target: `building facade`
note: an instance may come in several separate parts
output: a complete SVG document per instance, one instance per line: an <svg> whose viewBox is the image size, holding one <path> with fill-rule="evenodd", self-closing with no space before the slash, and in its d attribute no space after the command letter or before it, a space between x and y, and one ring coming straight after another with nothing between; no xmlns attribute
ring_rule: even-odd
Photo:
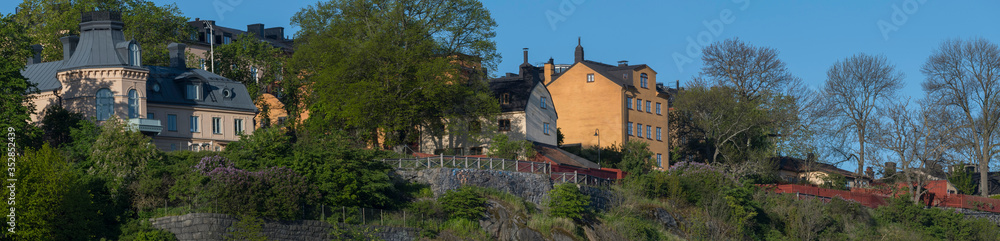
<svg viewBox="0 0 1000 241"><path fill-rule="evenodd" d="M135 40L126 40L122 32L124 25L119 14L115 12L100 11L82 13L80 36L69 36L61 38L64 51L64 60L41 63L38 57L31 58L22 74L38 87L39 93L33 94L36 113L32 113L32 120L38 122L45 113L39 113L51 105L60 105L69 111L81 113L102 123L113 116L126 121L143 133L152 136L154 144L163 151L182 150L221 150L230 142L238 140L240 133L252 134L254 117L257 111L244 85L204 70L187 68L185 64L186 45L177 43L169 44L170 66L142 66L141 61L142 48ZM36 53L41 49L36 47Z"/></svg>
<svg viewBox="0 0 1000 241"><path fill-rule="evenodd" d="M633 140L649 143L649 150L655 153L651 157L651 163L654 168L665 168L669 166L668 110L671 103L671 93L677 93L657 81L657 73L647 65L629 65L627 61L621 61L616 66L584 59L584 48L578 43L575 52L575 62L568 66L554 63L552 59L544 66L544 83L551 93L553 104L560 106L561 116L560 125L564 138L564 143L579 143L586 147L600 146L607 147Z"/></svg>

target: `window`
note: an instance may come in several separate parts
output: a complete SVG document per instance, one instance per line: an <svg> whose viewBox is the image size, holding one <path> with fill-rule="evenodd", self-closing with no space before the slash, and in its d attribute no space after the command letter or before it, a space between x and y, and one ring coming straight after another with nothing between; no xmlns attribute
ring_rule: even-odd
<svg viewBox="0 0 1000 241"><path fill-rule="evenodd" d="M642 136L643 138L643 127L642 125L637 123L636 126L636 136L641 138Z"/></svg>
<svg viewBox="0 0 1000 241"><path fill-rule="evenodd" d="M510 131L511 127L511 121L508 119L502 119L498 121L499 131Z"/></svg>
<svg viewBox="0 0 1000 241"><path fill-rule="evenodd" d="M541 97L540 106L540 108L545 109L547 108L547 104L546 103L547 97Z"/></svg>
<svg viewBox="0 0 1000 241"><path fill-rule="evenodd" d="M172 114L168 114L167 117L167 130L170 131L177 131L177 120L176 115Z"/></svg>
<svg viewBox="0 0 1000 241"><path fill-rule="evenodd" d="M481 147L473 147L469 148L469 155L483 155L483 148Z"/></svg>
<svg viewBox="0 0 1000 241"><path fill-rule="evenodd" d="M549 135L550 134L549 127L549 123L543 123L543 132L545 135Z"/></svg>
<svg viewBox="0 0 1000 241"><path fill-rule="evenodd" d="M510 94L508 93L503 93L501 96L500 100L501 104L509 104L510 102Z"/></svg>
<svg viewBox="0 0 1000 241"><path fill-rule="evenodd" d="M155 117L154 113L150 112L148 112L147 115L147 119L155 119Z"/></svg>
<svg viewBox="0 0 1000 241"><path fill-rule="evenodd" d="M244 129L243 128L243 119L237 119L239 118L235 119L234 120L234 133L238 135L243 134Z"/></svg>
<svg viewBox="0 0 1000 241"><path fill-rule="evenodd" d="M191 116L190 119L190 127L191 125L190 131L193 132L199 132L199 117L197 116Z"/></svg>
<svg viewBox="0 0 1000 241"><path fill-rule="evenodd" d="M223 36L223 44L228 44L232 42L232 37L228 35L224 35L226 36Z"/></svg>
<svg viewBox="0 0 1000 241"><path fill-rule="evenodd" d="M112 93L109 89L105 88L97 91L96 96L96 116L98 121L106 120L111 117L114 113L114 98Z"/></svg>
<svg viewBox="0 0 1000 241"><path fill-rule="evenodd" d="M629 127L627 129L628 135L633 135L633 129L632 122L628 122L627 126Z"/></svg>
<svg viewBox="0 0 1000 241"><path fill-rule="evenodd" d="M212 120L212 130L214 134L222 134L222 131L221 118L217 117L213 117Z"/></svg>
<svg viewBox="0 0 1000 241"><path fill-rule="evenodd" d="M199 58L200 68L204 70L206 69L206 62L204 58L201 58L200 60Z"/></svg>
<svg viewBox="0 0 1000 241"><path fill-rule="evenodd" d="M199 98L199 89L197 84L189 84L187 85L186 86L186 91L185 98L189 100L198 100Z"/></svg>
<svg viewBox="0 0 1000 241"><path fill-rule="evenodd" d="M646 104L645 109L646 107L645 111L648 113L651 113L651 101L648 101L648 100L644 103Z"/></svg>
<svg viewBox="0 0 1000 241"><path fill-rule="evenodd" d="M656 104L656 108L655 109L657 115L661 114L661 103L657 102Z"/></svg>
<svg viewBox="0 0 1000 241"><path fill-rule="evenodd" d="M646 128L646 136L648 139L652 139L651 130L651 126L647 125Z"/></svg>
<svg viewBox="0 0 1000 241"><path fill-rule="evenodd" d="M177 149L177 144L175 143L171 143L170 146L170 150L172 151L176 151Z"/></svg>
<svg viewBox="0 0 1000 241"><path fill-rule="evenodd" d="M254 81L257 82L259 81L258 74L258 69L255 67L251 67L251 75Z"/></svg>
<svg viewBox="0 0 1000 241"><path fill-rule="evenodd" d="M642 111L642 100L640 99L636 99L636 110L641 111Z"/></svg>
<svg viewBox="0 0 1000 241"><path fill-rule="evenodd" d="M648 78L647 74L643 73L640 76L640 84L642 88L648 88Z"/></svg>
<svg viewBox="0 0 1000 241"><path fill-rule="evenodd" d="M656 127L656 140L662 140L662 134L661 129L662 131L661 127Z"/></svg>
<svg viewBox="0 0 1000 241"><path fill-rule="evenodd" d="M662 162L662 154L658 153L656 155L656 160L657 166L662 168L663 167Z"/></svg>
<svg viewBox="0 0 1000 241"><path fill-rule="evenodd" d="M131 89L128 93L128 115L130 119L133 118L137 118L139 117L138 102L138 97L137 92L135 89Z"/></svg>
<svg viewBox="0 0 1000 241"><path fill-rule="evenodd" d="M627 97L626 100L626 105L628 109L633 109L632 103L632 99L631 97Z"/></svg>
<svg viewBox="0 0 1000 241"><path fill-rule="evenodd" d="M588 74L587 77L587 82L592 82L596 81L594 79L594 74Z"/></svg>
<svg viewBox="0 0 1000 241"><path fill-rule="evenodd" d="M128 50L129 55L128 62L129 60L129 65L134 66L140 66L141 62L139 47L137 44L131 43Z"/></svg>

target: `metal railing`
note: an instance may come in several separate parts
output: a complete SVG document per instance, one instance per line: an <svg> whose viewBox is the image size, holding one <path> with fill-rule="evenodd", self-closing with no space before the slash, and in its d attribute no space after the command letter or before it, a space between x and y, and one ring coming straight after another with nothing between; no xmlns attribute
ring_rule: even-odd
<svg viewBox="0 0 1000 241"><path fill-rule="evenodd" d="M398 169L411 170L415 170L435 168L455 168L510 171L547 174L551 173L551 165L547 163L514 160L495 158L465 157L446 156L441 156L422 158L400 159L382 159L382 161Z"/></svg>
<svg viewBox="0 0 1000 241"><path fill-rule="evenodd" d="M616 182L610 179L603 178L586 174L582 174L574 171L575 172L561 172L551 173L550 177L553 183L571 183L588 185L595 186L607 186Z"/></svg>

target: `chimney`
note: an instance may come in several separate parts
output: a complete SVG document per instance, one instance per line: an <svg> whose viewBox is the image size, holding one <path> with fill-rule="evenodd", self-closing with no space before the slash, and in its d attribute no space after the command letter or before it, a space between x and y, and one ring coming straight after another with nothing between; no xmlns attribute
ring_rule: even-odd
<svg viewBox="0 0 1000 241"><path fill-rule="evenodd" d="M275 40L284 40L284 38L283 27L276 27L272 28L264 29L264 37L267 38Z"/></svg>
<svg viewBox="0 0 1000 241"><path fill-rule="evenodd" d="M186 51L185 53L186 46L185 44L177 43L171 43L167 46L169 54L169 59L170 67L177 68L186 68Z"/></svg>
<svg viewBox="0 0 1000 241"><path fill-rule="evenodd" d="M884 172L884 177L890 177L895 175L896 171L896 163L892 162L887 162L885 163Z"/></svg>
<svg viewBox="0 0 1000 241"><path fill-rule="evenodd" d="M528 48L523 48L523 59L524 59L523 63L526 64L528 63Z"/></svg>
<svg viewBox="0 0 1000 241"><path fill-rule="evenodd" d="M676 80L676 89L679 90L680 90L679 85L679 80Z"/></svg>
<svg viewBox="0 0 1000 241"><path fill-rule="evenodd" d="M42 45L37 44L31 46L32 52L32 56L27 59L26 64L27 65L41 63L41 53L43 49Z"/></svg>
<svg viewBox="0 0 1000 241"><path fill-rule="evenodd" d="M622 61L618 61L618 66L628 66L628 61L626 60L620 60Z"/></svg>
<svg viewBox="0 0 1000 241"><path fill-rule="evenodd" d="M60 40L63 45L63 59L66 60L70 58L75 51L78 43L79 43L79 36L73 35L69 35L71 36L67 36L60 38Z"/></svg>
<svg viewBox="0 0 1000 241"><path fill-rule="evenodd" d="M264 38L264 25L260 23L255 23L257 24L253 24L247 25L247 32L252 33L258 38Z"/></svg>
<svg viewBox="0 0 1000 241"><path fill-rule="evenodd" d="M581 40L578 36L578 46L576 47L575 54L575 61L576 63L585 61L584 60L584 51L581 42Z"/></svg>

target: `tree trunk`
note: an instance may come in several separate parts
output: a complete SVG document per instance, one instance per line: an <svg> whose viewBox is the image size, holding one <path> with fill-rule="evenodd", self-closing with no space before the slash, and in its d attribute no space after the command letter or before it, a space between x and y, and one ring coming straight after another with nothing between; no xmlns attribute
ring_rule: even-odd
<svg viewBox="0 0 1000 241"><path fill-rule="evenodd" d="M981 196L985 197L989 197L989 193L988 170L989 170L988 165L988 157L980 157L979 174L980 172L980 190Z"/></svg>

